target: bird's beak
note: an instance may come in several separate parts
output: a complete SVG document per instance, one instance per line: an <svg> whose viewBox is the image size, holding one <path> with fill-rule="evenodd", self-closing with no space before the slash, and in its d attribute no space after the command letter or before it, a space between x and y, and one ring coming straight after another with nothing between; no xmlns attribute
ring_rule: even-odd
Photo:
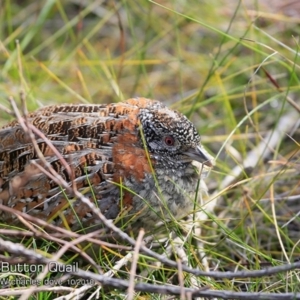
<svg viewBox="0 0 300 300"><path fill-rule="evenodd" d="M191 148L187 150L187 151L183 153L188 156L193 160L197 161L209 167L213 167L214 165L214 161L213 157L201 146L199 145L194 148Z"/></svg>

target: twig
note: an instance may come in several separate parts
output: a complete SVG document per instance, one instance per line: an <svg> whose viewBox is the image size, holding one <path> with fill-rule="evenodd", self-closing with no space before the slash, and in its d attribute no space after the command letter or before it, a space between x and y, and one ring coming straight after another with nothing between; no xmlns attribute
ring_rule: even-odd
<svg viewBox="0 0 300 300"><path fill-rule="evenodd" d="M212 271L208 272L202 271L197 269L189 268L183 265L182 267L183 271L193 274L197 276L206 276L219 279L247 278L258 278L272 275L293 270L300 268L300 262L296 262L289 264L284 264L280 266L272 267L268 267L264 269L251 271L245 270L244 271L228 272ZM32 250L26 248L20 244L9 242L11 241L6 241L0 238L0 249L16 255L28 257L32 259L35 258L37 262L41 263L46 264L53 261L37 253ZM103 275L98 275L91 272L79 270L77 273L70 273L76 276L87 278L91 278L97 280L101 282L106 283L105 278L103 280ZM171 266L177 268L177 262L172 261ZM59 264L63 266L60 262Z"/></svg>
<svg viewBox="0 0 300 300"><path fill-rule="evenodd" d="M136 283L134 289L137 291L149 292L162 294L179 295L183 292L185 296L190 294L194 297L199 296L212 298L213 297L218 297L224 299L239 299L252 300L257 299L272 300L285 300L300 299L300 293L287 293L283 294L267 293L232 292L223 290L219 291L200 288L199 289L191 288L183 288L171 285L158 285L143 283ZM260 277L293 270L300 267L300 262L297 263L285 265L278 267L273 267L262 270L252 271L228 272L202 272L194 269L198 276L209 276L215 278L225 278L230 279L238 277L242 278L253 277ZM104 275L94 273L79 269L75 271L71 270L69 274L90 280L93 280L100 283L105 286L109 286L124 290L129 288L129 281L109 277ZM53 261L45 257L40 254L26 248L20 244L16 244L2 239L0 237L0 249L16 255L19 255L31 258L35 257L37 262L45 264L53 263ZM57 266L62 268L63 264L56 262Z"/></svg>
<svg viewBox="0 0 300 300"><path fill-rule="evenodd" d="M139 232L138 238L137 238L135 247L134 249L132 262L130 272L129 283L127 299L130 300L132 300L134 296L134 280L136 272L138 257L139 259L139 252L142 241L145 232L142 228Z"/></svg>

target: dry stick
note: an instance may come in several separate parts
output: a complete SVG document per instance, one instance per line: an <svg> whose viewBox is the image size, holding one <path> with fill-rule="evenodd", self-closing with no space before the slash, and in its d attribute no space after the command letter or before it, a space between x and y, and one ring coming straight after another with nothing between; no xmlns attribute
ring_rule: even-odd
<svg viewBox="0 0 300 300"><path fill-rule="evenodd" d="M74 250L80 254L85 258L86 258L89 263L95 267L99 271L101 271L95 261L89 256L75 246L77 244L78 244L83 241L87 238L94 235L94 233L89 233L91 234L84 235L80 235L71 242L53 238L51 239L59 243L65 244L64 245L60 250L58 253L61 253L63 250L62 254L57 258L53 258L54 260L58 260L63 254L64 253L70 249ZM18 218L22 220L22 223L26 224L26 225L30 230L36 238L41 233L33 227L31 224L22 218L22 216L18 215ZM48 236L44 235L45 238L50 240L49 234Z"/></svg>
<svg viewBox="0 0 300 300"><path fill-rule="evenodd" d="M54 300L72 300L77 297L78 297L96 285L97 283L96 281L90 282L92 283L84 285L70 293L70 294L55 298ZM112 267L109 271L104 274L103 275L107 277L113 277L121 268L122 267L127 264L129 260L131 260L133 256L133 252L129 252ZM99 287L97 290L90 295L89 299L95 299L95 295L99 292L102 287Z"/></svg>
<svg viewBox="0 0 300 300"><path fill-rule="evenodd" d="M14 97L9 97L9 100L14 112L16 117L24 132L28 134L38 157L50 171L53 175L59 177L56 179L60 179L61 177L52 167L47 161L44 156L40 150L35 137L33 134L34 133L38 136L45 142L58 158L60 160L67 171L69 175L72 180L72 184L74 185L74 175L69 165L59 152L54 146L48 138L39 130L36 127L29 123L26 116L23 118L18 110L17 106L13 98ZM69 184L67 189L70 189ZM24 114L24 116L26 112L25 110ZM25 102L24 105L25 107Z"/></svg>
<svg viewBox="0 0 300 300"><path fill-rule="evenodd" d="M130 259L132 258L132 265L131 267L129 283L127 299L133 299L134 293L134 280L138 257L139 253L139 249L142 242L142 239L144 235L144 231L145 230L141 229L138 236L135 248L133 253L129 252L127 255L117 262L113 268L109 271L104 274L106 276L112 277L123 266L127 264ZM57 300L70 300L75 298L73 297L78 297L88 290L92 288L96 284L88 284L79 288L67 295L60 297L54 299ZM95 292L90 295L89 299L94 299L95 297L99 292L102 287L99 287Z"/></svg>
<svg viewBox="0 0 300 300"><path fill-rule="evenodd" d="M56 298L53 300L73 300L75 296L76 297L79 297L84 293L96 285L97 283L98 282L94 281L79 288L67 295ZM112 278L117 272L118 271L131 260L133 256L133 252L129 252L112 267L109 271L102 275ZM99 287L92 293L88 299L95 299L97 294L98 294L102 287L103 286Z"/></svg>
<svg viewBox="0 0 300 300"><path fill-rule="evenodd" d="M139 259L139 250L142 243L142 240L145 233L144 229L141 229L139 232L138 237L136 241L136 243L133 254L133 258L130 271L129 283L127 299L130 300L132 300L134 296L134 280L136 272L138 257Z"/></svg>
<svg viewBox="0 0 300 300"><path fill-rule="evenodd" d="M83 235L79 237L73 241L68 243L68 245L66 244L57 252L55 256L52 257L52 258L56 263L60 258L68 249L70 245L82 242L85 238L87 235L87 237L92 235L94 233L90 233L90 234ZM46 276L49 270L49 269L47 264L46 267L36 278L37 281L39 282L43 280ZM36 286L33 285L33 286L28 289L22 296L20 299L20 300L25 299L30 296L32 292L35 292Z"/></svg>
<svg viewBox="0 0 300 300"><path fill-rule="evenodd" d="M25 231L23 235L23 236L32 237L39 237L58 243L56 244L60 244L64 245L62 248L66 247L68 251L68 249L70 249L81 256L96 269L100 272L101 272L99 265L97 265L95 261L88 255L75 246L73 245L76 243L80 242L80 239L74 240L73 242L69 242L61 239L55 238L53 236L49 235L35 235L37 234L26 232L29 234L25 234ZM0 230L0 234L16 236L16 235L21 233L20 231L6 230ZM8 262L14 263L7 257L5 257ZM24 259L23 261L18 262L21 263L25 263Z"/></svg>
<svg viewBox="0 0 300 300"><path fill-rule="evenodd" d="M99 266L92 259L92 258L71 244L79 243L83 240L91 242L96 241L96 242L99 240L90 240L90 236L94 235L98 232L93 232L87 235L82 235L76 234L78 239L73 240L72 243L54 237L50 235L43 234L40 232L33 230L33 232L23 232L23 235L41 237L54 241L61 244L66 244L60 251L64 248L67 249L71 249L76 252L80 254L93 266L100 272ZM94 285L84 286L79 289L72 289L71 297L66 296L61 299L73 299L74 294L76 296L80 294L94 286ZM10 230L0 230L0 234L1 233L5 235L9 234L14 236L18 234L22 234L22 231ZM102 246L104 243L106 247L114 247L120 249L132 250L130 249L132 248L119 246L100 241ZM2 261L7 261L11 263L14 263L6 257L3 257ZM33 292L37 292L37 287L35 287ZM18 263L24 263L24 259L23 261L18 261ZM31 216L25 215L26 218ZM24 290L23 292L20 294L24 294ZM44 221L40 222L45 223ZM25 290L28 292L28 289ZM79 292L76 290L80 290ZM1 204L0 209L1 211ZM61 298L56 298L59 299Z"/></svg>
<svg viewBox="0 0 300 300"><path fill-rule="evenodd" d="M14 230L0 229L0 233L6 235L10 235L14 236L19 235L26 236L30 236L38 238L44 238L44 239L53 241L59 244L68 245L70 250L71 250L80 255L99 271L99 267L93 259L88 255L80 249L68 241L52 236L54 235L47 234L40 232L37 230L27 222L22 222L25 223L30 228L31 232L27 232L19 231ZM0 211L7 211L18 216L19 219L27 218L28 215L7 207L1 204L0 205ZM78 239L78 238L82 235L76 234L72 236L68 235L69 238ZM88 238L90 237L87 237L86 241L90 242L94 242ZM32 217L30 218L27 219L37 219ZM45 221L40 220L41 222L39 223L43 223ZM75 243L79 243L77 239L77 242ZM20 215L23 214L23 216Z"/></svg>
<svg viewBox="0 0 300 300"><path fill-rule="evenodd" d="M66 238L67 237L71 239L72 239L72 237L71 236L67 236L59 233L52 233L50 234L37 231L37 233L29 232L31 231L18 230L4 229L0 229L0 235L12 236L17 237L15 236L26 237L35 237L42 238L55 241L55 242L63 244L66 243L65 237ZM86 236L85 242L94 243L97 245L102 246L107 248L112 247L110 248L115 248L119 250L124 250L131 251L132 247L113 244L100 240ZM94 231L90 233L93 236L98 234L98 231ZM84 236L81 234L77 234L77 236L73 238L73 239L80 236ZM78 253L82 250L78 249ZM1 211L1 207L0 205L0 209Z"/></svg>
<svg viewBox="0 0 300 300"><path fill-rule="evenodd" d="M184 286L184 278L182 270L182 263L180 259L177 259L178 271L178 277L179 285L181 289L180 295L180 299L183 300L185 299Z"/></svg>
<svg viewBox="0 0 300 300"><path fill-rule="evenodd" d="M79 288L75 289L74 289L67 295L62 296L52 299L55 300L69 300L80 299L82 295L94 286L94 284L92 285L87 284ZM97 299L99 298L94 298Z"/></svg>
<svg viewBox="0 0 300 300"><path fill-rule="evenodd" d="M193 274L197 276L206 276L219 279L247 278L258 278L272 275L293 270L300 268L300 262L294 262L294 263L273 267L267 267L263 269L259 270L251 271L241 271L229 272L213 271L207 272L182 266L183 271ZM26 248L20 244L9 242L11 241L6 241L0 238L0 249L6 251L13 254L27 257L31 258L35 258L37 262L41 263L46 264L53 261L34 251ZM85 278L91 278L97 280L101 282L105 282L102 275L98 275L91 272L79 270L79 272L74 274L75 276L81 276ZM171 261L173 266L173 262L177 267L177 262ZM64 264L57 262L59 265L64 266Z"/></svg>
<svg viewBox="0 0 300 300"><path fill-rule="evenodd" d="M271 183L270 187L271 211L272 209L273 220L276 234L281 248L282 253L288 263L290 263L290 260L286 252L282 239L280 235L280 232L278 228L277 216L276 214L274 198L274 185L272 184Z"/></svg>
<svg viewBox="0 0 300 300"><path fill-rule="evenodd" d="M112 244L107 242L96 239L90 238L93 236L98 234L98 231L92 232L86 235L81 235L49 224L42 220L38 219L5 206L0 203L0 211L7 211L12 214L16 214L18 216L22 216L22 218L25 218L36 223L39 223L40 226L45 226L49 227L53 230L61 231L65 233L62 237L68 237L74 240L71 242L58 238L51 234L43 233L39 231L32 229L31 228L32 232L3 229L0 230L0 234L16 236L16 235L29 236L46 239L63 245L76 253L80 255L96 269L100 272L102 271L97 264L90 256L74 245L74 244L79 243L83 240L90 243L96 244L102 247L115 248L123 250L130 250L133 248L124 246Z"/></svg>
<svg viewBox="0 0 300 300"><path fill-rule="evenodd" d="M53 261L57 262L59 259L68 249L73 247L73 244L75 244L79 243L84 240L85 240L85 236L89 236L94 234L93 233L89 233L91 234L83 235L79 236L78 238L71 242L66 242L64 246L60 248L60 249L56 254L56 255L52 257ZM29 298L32 293L36 291L37 285L38 284L35 284L25 291L20 298L20 300L24 300ZM46 276L49 270L48 265L49 264L47 264L44 270L40 273L38 275L36 278L37 282L41 282ZM93 265L97 267L98 271L100 271L95 262L90 258L90 260L92 260Z"/></svg>
<svg viewBox="0 0 300 300"><path fill-rule="evenodd" d="M25 123L28 124L28 118L27 120L28 112L26 104L26 97L24 91L22 91L20 92L20 96L22 107L22 112L24 113Z"/></svg>
<svg viewBox="0 0 300 300"><path fill-rule="evenodd" d="M74 175L69 165L59 152L54 146L48 138L39 130L34 126L32 124L28 123L28 128L29 128L31 132L33 132L39 136L51 149L57 157L60 160L67 171L69 176L70 176L72 185L76 184L74 181ZM58 175L58 174L46 160L44 156L41 152L35 138L32 134L31 139L34 147L37 152L38 156L42 161L49 169L53 174L54 176Z"/></svg>
<svg viewBox="0 0 300 300"><path fill-rule="evenodd" d="M135 290L139 291L163 294L180 295L184 290L185 296L190 293L194 296L213 297L217 297L225 299L244 299L285 300L300 299L300 293L287 293L283 294L267 293L255 293L243 292L221 291L202 289L185 288L169 285L156 285L144 283L137 283L135 286ZM249 277L259 277L278 273L279 272L292 270L296 268L300 268L300 262L293 264L256 271L228 272L202 272L201 276L208 276L216 278L226 278L230 279L236 277L240 277L244 278ZM72 271L69 274L83 278L97 281L105 286L111 286L123 290L127 289L129 285L128 281L119 279L111 278L104 275L97 274L79 269L76 272ZM24 256L30 258L35 257L39 263L48 264L53 261L31 250L25 248L24 246L0 239L0 249L18 255ZM63 264L57 262L58 268L63 268Z"/></svg>
<svg viewBox="0 0 300 300"><path fill-rule="evenodd" d="M7 108L1 104L0 105L0 110L3 111L8 114L12 116L15 116L14 112Z"/></svg>
<svg viewBox="0 0 300 300"><path fill-rule="evenodd" d="M58 238L57 233L61 235L62 237L67 238L65 237L72 238L77 238L82 235L56 226L48 223L47 222L37 218L21 212L7 206L0 204L0 211L5 211L11 214L14 214L30 221L31 222L43 227L48 228L49 230L57 232L50 235L42 232L37 231L36 233L29 232L25 231L17 231L5 229L0 229L0 233L12 235L36 236L39 237L49 239L53 238L54 239ZM114 248L122 250L126 250L128 251L132 250L132 247L120 245L113 244L103 241L99 239L87 237L85 241L96 244L100 246L104 246L110 248ZM102 229L92 232L95 236L102 232ZM59 243L65 243L65 240L59 240ZM80 249L79 252L83 252Z"/></svg>
<svg viewBox="0 0 300 300"><path fill-rule="evenodd" d="M47 292L57 293L68 292L69 292L75 289L74 288L61 286L56 287L42 286L41 287L37 287L35 290L36 293ZM2 296L2 297L6 296L8 297L21 295L29 289L25 288L16 288L12 289L11 288L7 289L0 289L0 296Z"/></svg>
<svg viewBox="0 0 300 300"><path fill-rule="evenodd" d="M22 126L23 122L20 122L21 117L18 113L18 109L14 100L11 97L10 100L11 104L18 120L21 124L22 127L24 131L28 134L29 134L31 141L33 144L34 148L37 152L38 157L43 161L46 166L48 164L43 154L41 153L39 148L35 137L33 133L37 134L51 149L58 158L60 160L67 171L72 183L74 179L74 175L69 165L59 152L45 135L28 121L27 114L28 116L28 111L26 106L25 97L24 93L21 93L22 111L24 115L24 117L25 123L24 121L25 126Z"/></svg>

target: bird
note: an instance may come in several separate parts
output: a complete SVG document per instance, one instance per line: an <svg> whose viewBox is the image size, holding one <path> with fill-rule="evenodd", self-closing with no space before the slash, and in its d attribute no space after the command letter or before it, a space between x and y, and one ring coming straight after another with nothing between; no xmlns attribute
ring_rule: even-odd
<svg viewBox="0 0 300 300"><path fill-rule="evenodd" d="M19 119L12 121L0 128L0 204L43 220L56 226L66 227L74 231L87 230L92 231L101 227L101 223L94 211L48 174L41 169L50 167L70 186L75 184L78 191L95 204L107 219L116 220L124 219L126 225L151 231L158 223L181 219L193 211L198 192L197 187L202 176L195 163L209 170L213 165L213 159L201 144L201 139L193 123L180 112L170 109L160 101L137 97L123 102L104 104L66 104L46 106L22 117L37 130L32 131L35 144ZM19 219L13 214L0 209L0 223L13 224Z"/></svg>

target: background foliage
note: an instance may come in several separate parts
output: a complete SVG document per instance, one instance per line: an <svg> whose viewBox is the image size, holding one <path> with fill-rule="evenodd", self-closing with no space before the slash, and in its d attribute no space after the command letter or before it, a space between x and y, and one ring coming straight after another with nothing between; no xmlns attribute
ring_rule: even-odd
<svg viewBox="0 0 300 300"><path fill-rule="evenodd" d="M202 136L202 141L211 154L215 156L217 165L206 180L211 194L220 193L214 215L203 226L202 237L210 267L222 270L249 269L289 262L299 257L299 222L297 214L299 210L299 109L299 58L300 6L298 1L269 1L261 0L227 1L223 0L133 1L89 1L65 0L20 1L5 0L0 2L0 104L9 107L7 98L12 95L18 103L20 91L25 93L27 106L30 111L44 105L64 103L107 103L121 101L131 97L142 96L157 99L187 115L195 124ZM282 292L300 292L295 273L272 279L242 282L208 282L216 289L230 289L233 285L235 290ZM242 170L237 178L234 174L229 186L223 182L237 165ZM271 132L280 132L275 145L270 146L265 139ZM0 110L0 123L4 124L11 118L4 112ZM242 166L248 160L253 161L255 165ZM255 152L263 143L265 151Z"/></svg>

